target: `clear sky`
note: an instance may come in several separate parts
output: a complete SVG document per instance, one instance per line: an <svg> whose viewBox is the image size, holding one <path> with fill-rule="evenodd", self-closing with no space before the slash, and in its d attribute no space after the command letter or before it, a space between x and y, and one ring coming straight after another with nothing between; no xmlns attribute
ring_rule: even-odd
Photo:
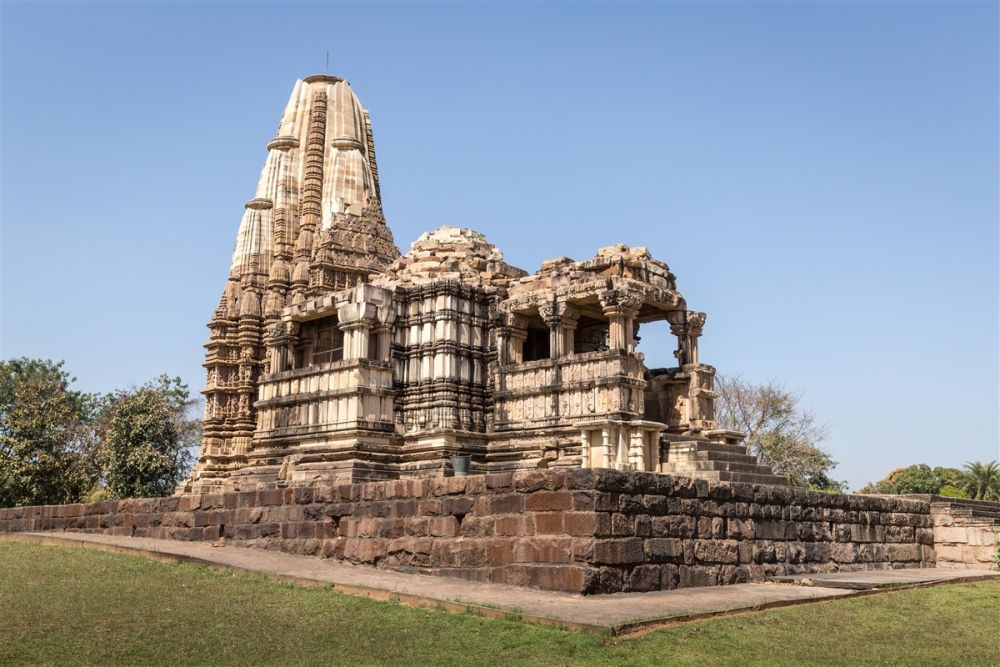
<svg viewBox="0 0 1000 667"><path fill-rule="evenodd" d="M64 359L83 390L106 391L170 373L201 389L204 327L220 295L244 202L253 196L259 170L295 79L323 71L328 49L331 73L347 78L372 115L386 216L403 251L421 232L447 223L485 232L513 264L532 271L549 256L590 257L598 247L618 242L645 246L670 265L691 308L709 312L700 357L724 373L787 383L832 431L826 444L840 464L834 475L856 487L898 466L921 462L951 466L998 457L998 379L1000 375L998 193L998 3L342 4L2 3L2 358L24 355ZM650 366L671 365L674 341L663 326L647 328L641 345Z"/></svg>

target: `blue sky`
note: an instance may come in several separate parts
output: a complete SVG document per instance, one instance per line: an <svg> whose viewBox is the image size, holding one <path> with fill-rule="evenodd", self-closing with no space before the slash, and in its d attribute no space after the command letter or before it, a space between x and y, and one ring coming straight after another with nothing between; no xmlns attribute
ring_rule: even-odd
<svg viewBox="0 0 1000 667"><path fill-rule="evenodd" d="M372 114L386 216L403 251L421 232L447 223L484 232L514 264L533 271L548 256L584 258L614 241L645 246L670 265L691 308L709 312L700 356L722 372L787 383L831 430L826 446L840 463L834 475L855 487L908 463L951 465L998 456L1000 142L998 138L998 7L997 3L303 4L4 3L2 17L2 178L2 358L24 355L65 359L82 389L105 392L169 372L200 388L205 325L220 294L244 202L252 197L265 152L295 79L322 71L328 49L331 72L347 78ZM641 346L651 366L669 365L674 342L664 328L648 327Z"/></svg>

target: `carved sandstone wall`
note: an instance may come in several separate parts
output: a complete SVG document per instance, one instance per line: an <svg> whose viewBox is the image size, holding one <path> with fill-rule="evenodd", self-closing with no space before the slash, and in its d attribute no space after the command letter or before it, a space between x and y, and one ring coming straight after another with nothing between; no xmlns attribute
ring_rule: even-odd
<svg viewBox="0 0 1000 667"><path fill-rule="evenodd" d="M760 581L769 575L840 570L933 566L936 562L930 504L919 500L811 492L791 487L718 483L664 475L570 468L474 476L305 487L0 510L0 532L39 530L93 532L186 540L225 540L226 544L329 557L380 567L417 569L427 573L581 593L639 591Z"/></svg>

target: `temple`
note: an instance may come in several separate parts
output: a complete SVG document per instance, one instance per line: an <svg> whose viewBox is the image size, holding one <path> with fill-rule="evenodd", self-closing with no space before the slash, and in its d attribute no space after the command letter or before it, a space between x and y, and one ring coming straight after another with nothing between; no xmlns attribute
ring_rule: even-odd
<svg viewBox="0 0 1000 667"><path fill-rule="evenodd" d="M297 82L268 151L255 195L245 206L225 289L210 322L206 358L204 437L196 468L177 493L234 491L325 481L350 482L448 476L466 465L476 473L565 466L663 472L720 481L788 483L746 453L740 433L717 429L714 417L713 367L700 362L698 344L706 314L689 310L668 267L641 247L609 246L582 262L558 256L531 274L505 263L502 253L479 232L446 226L424 234L402 255L383 216L371 119L345 79L321 74ZM666 320L677 340L675 368L649 369L635 347L640 324Z"/></svg>

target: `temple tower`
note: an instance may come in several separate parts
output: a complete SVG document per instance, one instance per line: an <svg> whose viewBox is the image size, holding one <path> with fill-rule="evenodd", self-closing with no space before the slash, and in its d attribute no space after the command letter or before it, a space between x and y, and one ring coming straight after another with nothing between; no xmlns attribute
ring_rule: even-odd
<svg viewBox="0 0 1000 667"><path fill-rule="evenodd" d="M210 337L207 343L204 436L197 466L187 486L197 488L245 464L257 420L254 409L265 353L265 339L286 306L357 285L383 269L400 255L383 217L370 116L346 81L335 76L318 75L297 81L280 120L276 137L267 144L268 151L254 196L246 205L238 231L228 279L219 303L209 323Z"/></svg>

